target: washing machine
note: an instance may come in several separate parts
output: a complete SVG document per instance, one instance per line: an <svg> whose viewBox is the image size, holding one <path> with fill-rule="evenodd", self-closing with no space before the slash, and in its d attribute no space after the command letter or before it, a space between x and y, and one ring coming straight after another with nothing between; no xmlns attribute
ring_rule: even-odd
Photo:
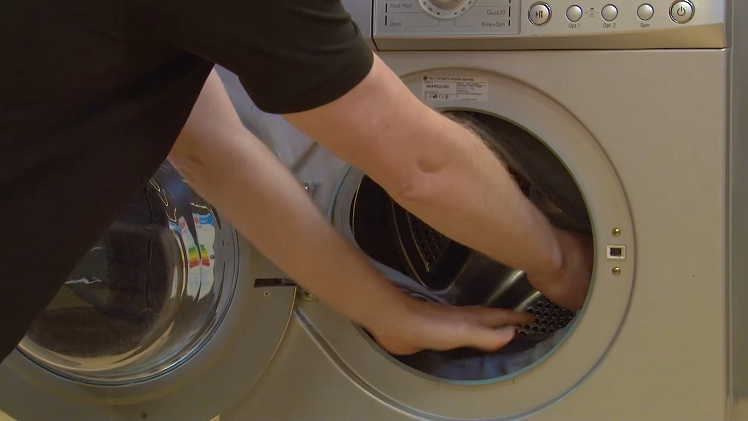
<svg viewBox="0 0 748 421"><path fill-rule="evenodd" d="M748 295L748 224L743 217L748 211L748 30L748 4L740 1L444 0L349 0L344 3L373 49L423 102L473 130L506 165L522 190L557 227L590 236L594 243L594 273L586 302L578 313L562 309L530 286L524 274L458 244L403 209L375 182L275 116L258 111L233 73L217 68L241 119L297 177L319 209L389 279L414 298L456 305L481 305L516 309L536 315L533 324L519 327L515 341L493 354L469 349L390 356L362 328L345 319L298 286L250 245L212 206L192 191L167 161L68 277L64 287L0 368L0 409L17 420L516 420L748 420L748 311L742 303Z"/></svg>

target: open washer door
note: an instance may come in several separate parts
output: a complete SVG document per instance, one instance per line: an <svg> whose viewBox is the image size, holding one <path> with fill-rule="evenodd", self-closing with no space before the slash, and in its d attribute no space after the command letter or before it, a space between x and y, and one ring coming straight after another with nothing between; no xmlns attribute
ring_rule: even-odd
<svg viewBox="0 0 748 421"><path fill-rule="evenodd" d="M584 307L575 315L549 301L527 283L523 273L489 259L450 240L398 206L379 186L353 167L341 178L331 206L330 219L349 239L364 251L391 280L418 298L460 305L482 305L523 310L537 315L534 325L520 327L516 340L499 352L490 354L463 349L443 353L429 352L398 358L387 354L363 331L321 305L307 302L296 309L300 319L351 381L396 410L427 419L515 419L538 411L567 395L591 373L613 343L626 313L633 284L635 247L629 207L615 171L598 143L577 119L556 102L528 86L493 73L460 69L420 72L414 60L412 69L398 69L411 90L429 105L451 115L477 132L497 155L501 156L523 191L558 227L592 236L595 251L593 279ZM429 85L441 80L462 80L463 97L429 95Z"/></svg>
<svg viewBox="0 0 748 421"><path fill-rule="evenodd" d="M291 316L296 289L292 286L255 285L257 279L279 279L278 271L258 254L211 206L191 190L171 165L165 163L73 271L52 303L42 313L18 347L0 367L0 409L17 420L209 420L243 398L271 360L284 335Z"/></svg>

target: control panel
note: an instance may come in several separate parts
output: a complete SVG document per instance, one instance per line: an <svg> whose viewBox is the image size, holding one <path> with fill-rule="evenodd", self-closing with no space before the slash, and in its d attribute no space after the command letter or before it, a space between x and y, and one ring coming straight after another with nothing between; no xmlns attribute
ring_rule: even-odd
<svg viewBox="0 0 748 421"><path fill-rule="evenodd" d="M398 1L388 0L375 3L375 28L380 33L396 33L419 34L431 33L448 34L520 34L520 25L518 21L519 7L519 0L406 0Z"/></svg>
<svg viewBox="0 0 748 421"><path fill-rule="evenodd" d="M527 39L517 44L517 48L532 48L536 44L548 49L549 41L537 39L541 37L567 38L576 40L562 46L558 45L550 48L607 48L606 43L616 48L662 48L705 47L720 48L726 46L726 0L373 0L373 14L372 25L373 39L379 48L389 48L393 39L412 40L408 45L415 48L438 49L437 45L429 44L430 40L441 40L443 49L487 48L492 40ZM593 40L591 36L605 35L605 39ZM477 43L467 45L466 40L475 39ZM618 38L626 42L615 43ZM581 40L579 36L588 36Z"/></svg>

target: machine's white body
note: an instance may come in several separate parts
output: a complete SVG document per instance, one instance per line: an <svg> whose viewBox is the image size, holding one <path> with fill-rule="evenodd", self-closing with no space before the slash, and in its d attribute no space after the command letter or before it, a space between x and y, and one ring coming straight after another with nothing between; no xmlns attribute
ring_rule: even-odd
<svg viewBox="0 0 748 421"><path fill-rule="evenodd" d="M541 27L528 22L532 1L495 0L497 7L512 7L513 33L492 36L468 31L446 35L419 29L392 31L379 23L386 2L352 1L345 3L365 33L374 34L371 46L420 98L424 96L423 76L478 78L485 81L477 100L425 100L436 108L468 109L507 118L542 139L570 169L586 199L594 229L596 254L594 280L588 303L569 337L545 359L512 378L499 382L455 384L425 377L383 353L353 325L304 292L288 286L251 287L253 280L284 277L242 241L241 280L230 312L210 343L183 365L159 379L144 383L108 388L79 384L53 376L16 351L0 368L0 408L19 420L64 419L284 420L527 419L548 421L573 420L748 420L747 338L742 302L748 297L746 223L739 217L748 211L747 86L748 34L737 17L748 19L748 7L740 1L694 1L694 17L680 25L667 16L673 1L650 1L656 13L644 26L636 14L639 2L618 5L617 27L605 27L599 11L608 3L548 1L554 15ZM252 105L235 76L221 69L220 73L243 121L269 144L309 189L318 208L329 214L347 165L285 124L279 117L262 114ZM565 10L577 3L586 13L572 29ZM625 260L610 259L605 250L611 245L626 245Z"/></svg>

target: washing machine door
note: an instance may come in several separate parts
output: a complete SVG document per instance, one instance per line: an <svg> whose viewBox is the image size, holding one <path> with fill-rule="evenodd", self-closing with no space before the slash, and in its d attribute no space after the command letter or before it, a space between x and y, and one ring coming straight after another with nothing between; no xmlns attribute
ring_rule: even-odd
<svg viewBox="0 0 748 421"><path fill-rule="evenodd" d="M271 360L284 335L294 303L295 287L266 281L282 278L212 206L194 193L170 164L164 164L75 268L55 298L35 322L15 351L0 367L0 409L17 420L61 419L92 420L154 419L159 420L210 420L243 397Z"/></svg>

